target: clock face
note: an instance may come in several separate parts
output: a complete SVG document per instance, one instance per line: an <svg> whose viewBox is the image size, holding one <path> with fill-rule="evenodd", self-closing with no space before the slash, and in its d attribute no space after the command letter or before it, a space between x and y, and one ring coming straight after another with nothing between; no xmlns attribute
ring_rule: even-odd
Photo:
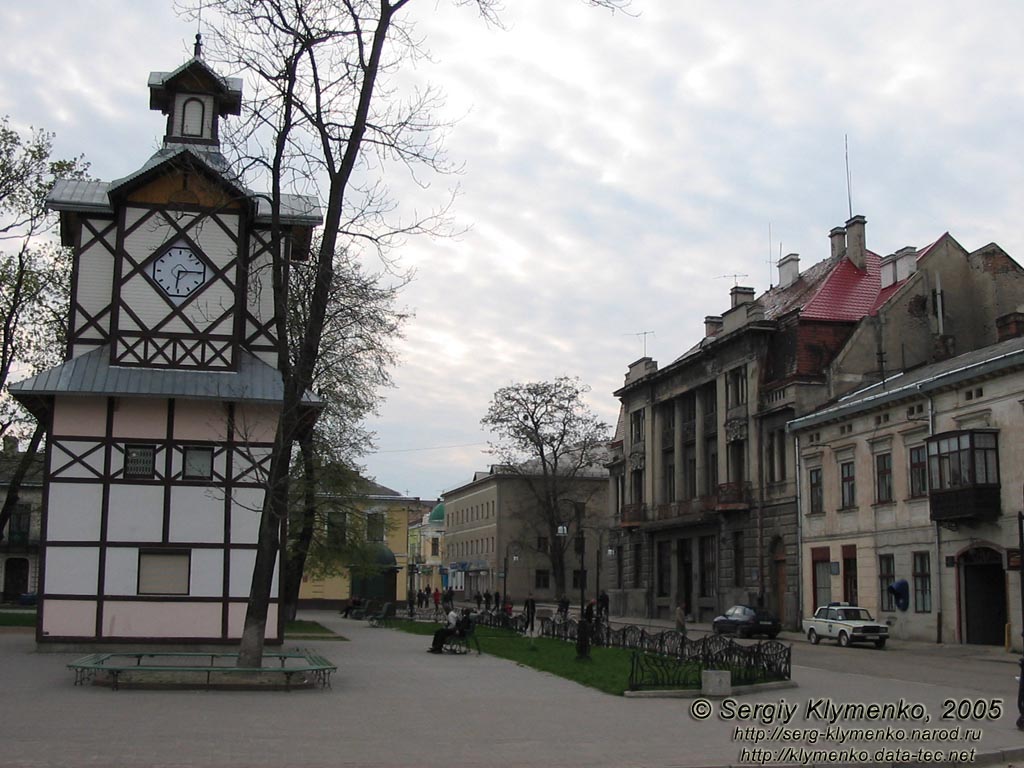
<svg viewBox="0 0 1024 768"><path fill-rule="evenodd" d="M151 277L167 296L179 303L197 291L207 281L208 271L205 262L187 246L174 246L152 262L151 269Z"/></svg>

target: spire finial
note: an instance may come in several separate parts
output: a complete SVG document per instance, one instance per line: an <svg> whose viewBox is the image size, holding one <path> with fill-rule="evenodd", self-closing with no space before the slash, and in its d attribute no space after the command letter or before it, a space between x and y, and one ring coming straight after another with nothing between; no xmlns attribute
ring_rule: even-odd
<svg viewBox="0 0 1024 768"><path fill-rule="evenodd" d="M194 55L195 58L202 58L202 48L201 33L197 32L195 36Z"/></svg>

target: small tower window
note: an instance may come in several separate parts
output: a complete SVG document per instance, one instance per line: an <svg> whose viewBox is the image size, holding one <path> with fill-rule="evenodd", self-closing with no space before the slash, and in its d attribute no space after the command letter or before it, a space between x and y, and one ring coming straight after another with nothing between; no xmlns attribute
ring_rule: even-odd
<svg viewBox="0 0 1024 768"><path fill-rule="evenodd" d="M189 98L184 101L182 106L181 135L189 137L203 137L205 121L205 106L202 100L195 98Z"/></svg>

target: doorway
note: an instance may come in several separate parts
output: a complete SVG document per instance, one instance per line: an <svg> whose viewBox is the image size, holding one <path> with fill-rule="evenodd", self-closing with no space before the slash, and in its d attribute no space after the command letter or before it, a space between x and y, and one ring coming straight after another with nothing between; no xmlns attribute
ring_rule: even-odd
<svg viewBox="0 0 1024 768"><path fill-rule="evenodd" d="M687 538L677 539L677 574L676 599L682 606L685 614L691 614L693 580L691 546L691 539Z"/></svg>
<svg viewBox="0 0 1024 768"><path fill-rule="evenodd" d="M1005 573L1001 554L990 547L977 547L962 553L959 559L963 579L962 605L961 609L964 622L964 639L967 644L1003 645L1007 617Z"/></svg>
<svg viewBox="0 0 1024 768"><path fill-rule="evenodd" d="M29 573L29 561L25 558L7 558L4 568L3 588L2 597L3 602L14 602L23 594L28 593Z"/></svg>
<svg viewBox="0 0 1024 768"><path fill-rule="evenodd" d="M785 598L787 582L786 573L786 565L787 565L785 544L781 538L777 538L774 542L771 550L772 564L772 586L773 604L771 608L782 623L786 625L785 608Z"/></svg>

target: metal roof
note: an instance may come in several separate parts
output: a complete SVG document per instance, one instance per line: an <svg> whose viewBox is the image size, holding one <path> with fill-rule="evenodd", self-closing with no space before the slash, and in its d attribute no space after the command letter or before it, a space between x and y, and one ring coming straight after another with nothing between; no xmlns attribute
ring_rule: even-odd
<svg viewBox="0 0 1024 768"><path fill-rule="evenodd" d="M235 401L241 402L281 403L284 392L282 378L279 372L250 353L239 350L239 370L220 372L179 369L159 369L110 365L109 346L104 346L74 358L60 365L9 386L10 394L23 403L44 397L59 395L113 396ZM303 398L304 404L318 407L323 401L308 391Z"/></svg>
<svg viewBox="0 0 1024 768"><path fill-rule="evenodd" d="M788 430L794 431L841 419L952 386L1024 367L1024 337L1017 337L942 361L891 376L885 380L847 395L834 404L803 417L788 422Z"/></svg>
<svg viewBox="0 0 1024 768"><path fill-rule="evenodd" d="M152 170L181 156L188 155L197 160L245 196L252 196L218 148L200 144L174 144L169 146L165 144L138 169L131 174L111 182L108 188L108 194L114 192Z"/></svg>

